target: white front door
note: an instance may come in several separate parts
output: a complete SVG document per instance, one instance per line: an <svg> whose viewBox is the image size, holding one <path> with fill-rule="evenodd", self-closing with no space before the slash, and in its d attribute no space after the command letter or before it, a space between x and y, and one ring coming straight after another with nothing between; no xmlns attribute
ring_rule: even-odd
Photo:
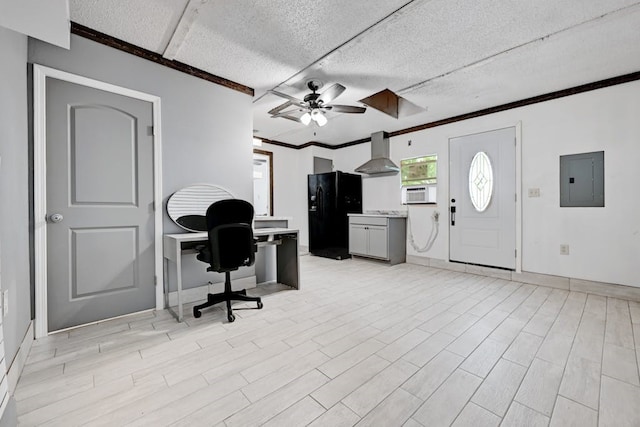
<svg viewBox="0 0 640 427"><path fill-rule="evenodd" d="M516 269L516 143L515 128L511 127L482 133L453 138L449 140L450 158L450 261L510 269Z"/></svg>

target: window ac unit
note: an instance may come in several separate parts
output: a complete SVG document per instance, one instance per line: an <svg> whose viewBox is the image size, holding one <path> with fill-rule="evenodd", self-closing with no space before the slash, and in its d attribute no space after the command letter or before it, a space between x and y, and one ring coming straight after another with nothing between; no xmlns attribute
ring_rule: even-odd
<svg viewBox="0 0 640 427"><path fill-rule="evenodd" d="M436 204L436 185L417 185L415 186L406 186L402 187L401 196L402 204Z"/></svg>

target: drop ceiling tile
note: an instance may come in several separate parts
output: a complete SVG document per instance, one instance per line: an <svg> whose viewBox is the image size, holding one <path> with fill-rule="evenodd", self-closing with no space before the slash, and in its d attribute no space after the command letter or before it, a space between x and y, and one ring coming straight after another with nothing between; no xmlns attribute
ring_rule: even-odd
<svg viewBox="0 0 640 427"><path fill-rule="evenodd" d="M70 0L69 4L71 21L75 22L146 49L159 53L164 51L183 12L188 0L132 0L128 1L114 0Z"/></svg>
<svg viewBox="0 0 640 427"><path fill-rule="evenodd" d="M577 27L504 54L482 63L431 81L419 88L403 95L412 101L429 105L429 119L437 120L581 85L640 70L640 6L638 6ZM612 46L625 46L625 49L616 49Z"/></svg>
<svg viewBox="0 0 640 427"><path fill-rule="evenodd" d="M427 2L416 2L366 33L363 37L336 51L323 60L322 67L325 74L351 76L356 80L361 76L371 85L376 85L374 92L387 88L397 92L425 80L449 73L505 51L599 16L609 10L624 7L633 2L629 0L613 0L602 2L585 2L578 0L505 1L501 0L461 0L454 2L443 0L434 0Z"/></svg>
<svg viewBox="0 0 640 427"><path fill-rule="evenodd" d="M298 0L294 2L282 0L259 1L247 0L212 0L203 6L191 29L178 52L176 59L254 88L257 95L283 82L359 33L375 22L403 5L407 1L391 0L346 1L336 0Z"/></svg>

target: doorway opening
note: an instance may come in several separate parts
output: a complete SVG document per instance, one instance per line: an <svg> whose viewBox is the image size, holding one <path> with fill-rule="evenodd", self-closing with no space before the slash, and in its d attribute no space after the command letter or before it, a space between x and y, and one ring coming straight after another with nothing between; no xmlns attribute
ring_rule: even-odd
<svg viewBox="0 0 640 427"><path fill-rule="evenodd" d="M253 164L254 208L256 216L273 216L273 153L268 151L253 149Z"/></svg>

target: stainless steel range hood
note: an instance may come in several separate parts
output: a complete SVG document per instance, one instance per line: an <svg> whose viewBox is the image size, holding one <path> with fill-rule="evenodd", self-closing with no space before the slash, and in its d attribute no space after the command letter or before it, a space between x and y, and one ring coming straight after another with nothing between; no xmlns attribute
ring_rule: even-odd
<svg viewBox="0 0 640 427"><path fill-rule="evenodd" d="M371 175L380 174L395 174L399 172L399 167L392 162L389 158L390 149L389 148L388 132L381 131L371 134L371 159L354 170L357 172Z"/></svg>

